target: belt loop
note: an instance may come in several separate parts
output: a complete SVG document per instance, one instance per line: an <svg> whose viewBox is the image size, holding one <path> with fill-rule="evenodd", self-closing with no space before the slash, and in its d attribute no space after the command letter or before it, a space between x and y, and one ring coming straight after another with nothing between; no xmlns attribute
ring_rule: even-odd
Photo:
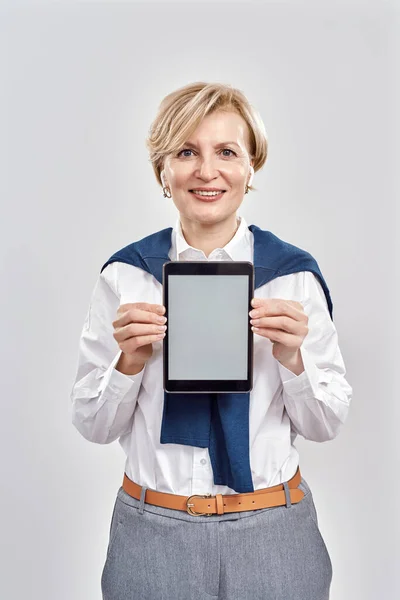
<svg viewBox="0 0 400 600"><path fill-rule="evenodd" d="M217 514L220 515L224 514L224 509L223 496L220 494L216 494L216 502Z"/></svg>
<svg viewBox="0 0 400 600"><path fill-rule="evenodd" d="M147 488L146 486L142 486L141 491L140 502L139 509L139 513L142 514L143 514L144 508L145 499Z"/></svg>
<svg viewBox="0 0 400 600"><path fill-rule="evenodd" d="M287 508L291 507L292 504L290 494L290 490L287 482L283 482L284 489L285 493L286 501L286 506Z"/></svg>

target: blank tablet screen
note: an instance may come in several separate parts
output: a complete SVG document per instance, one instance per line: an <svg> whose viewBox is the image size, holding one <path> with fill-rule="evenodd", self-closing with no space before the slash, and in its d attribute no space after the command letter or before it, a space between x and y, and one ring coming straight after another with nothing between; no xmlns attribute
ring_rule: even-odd
<svg viewBox="0 0 400 600"><path fill-rule="evenodd" d="M168 339L168 363L169 379L247 379L247 343L249 320L247 307L249 302L248 277L244 275L169 275L168 326L170 332Z"/></svg>
<svg viewBox="0 0 400 600"><path fill-rule="evenodd" d="M173 380L246 380L248 376L249 294L249 277L245 275L168 275L168 379Z"/></svg>

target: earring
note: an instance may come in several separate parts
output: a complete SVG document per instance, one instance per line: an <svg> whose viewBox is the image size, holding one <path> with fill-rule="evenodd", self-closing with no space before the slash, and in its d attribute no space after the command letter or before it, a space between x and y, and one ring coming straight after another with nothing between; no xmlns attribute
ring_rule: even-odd
<svg viewBox="0 0 400 600"><path fill-rule="evenodd" d="M246 183L245 193L246 195L249 191L249 187Z"/></svg>
<svg viewBox="0 0 400 600"><path fill-rule="evenodd" d="M163 186L163 196L166 197L171 198L172 196L169 188L165 186L164 188ZM169 195L167 194L169 193ZM168 193L167 192L168 190Z"/></svg>

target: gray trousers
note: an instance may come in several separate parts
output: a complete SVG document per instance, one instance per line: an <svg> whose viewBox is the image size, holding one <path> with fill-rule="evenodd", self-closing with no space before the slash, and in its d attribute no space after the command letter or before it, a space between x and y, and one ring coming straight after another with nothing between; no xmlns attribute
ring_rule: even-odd
<svg viewBox="0 0 400 600"><path fill-rule="evenodd" d="M102 600L328 600L332 574L332 565L328 551L318 526L317 515L310 488L303 477L299 486L306 494L300 502L292 504L286 490L287 505L256 510L209 516L192 516L185 512L155 506L142 502L133 498L120 487L118 491L111 523L109 545L101 578Z"/></svg>

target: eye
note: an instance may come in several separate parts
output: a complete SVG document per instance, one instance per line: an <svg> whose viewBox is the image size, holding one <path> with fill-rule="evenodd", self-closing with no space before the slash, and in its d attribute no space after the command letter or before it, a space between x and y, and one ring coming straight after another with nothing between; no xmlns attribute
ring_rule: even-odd
<svg viewBox="0 0 400 600"><path fill-rule="evenodd" d="M236 153L230 149L228 148L226 148L221 151L223 152L227 151L232 153L232 154L236 156ZM231 156L229 155L224 155L227 156Z"/></svg>
<svg viewBox="0 0 400 600"><path fill-rule="evenodd" d="M192 152L192 150L187 148L186 149L182 149L180 152L179 151L177 155L178 157L184 152ZM187 154L186 156L188 156Z"/></svg>

